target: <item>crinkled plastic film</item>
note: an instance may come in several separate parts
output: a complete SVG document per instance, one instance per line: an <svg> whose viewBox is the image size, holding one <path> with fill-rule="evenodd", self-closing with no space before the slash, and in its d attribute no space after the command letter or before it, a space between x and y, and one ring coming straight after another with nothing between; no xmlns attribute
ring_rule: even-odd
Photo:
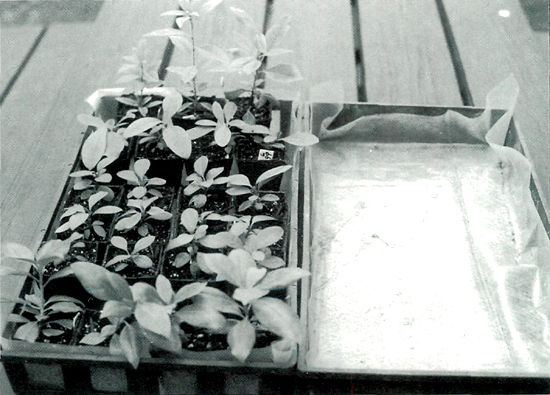
<svg viewBox="0 0 550 395"><path fill-rule="evenodd" d="M531 166L524 156L504 144L518 90L515 80L511 77L487 95L487 110L358 105L339 106L313 103L312 128L322 141L309 149L305 167L311 193L306 195L305 210L306 238L311 244L304 257L312 273L307 311L305 357L301 361L301 369L307 371L368 373L548 376L550 371L550 291L550 242L531 198L529 187Z"/></svg>

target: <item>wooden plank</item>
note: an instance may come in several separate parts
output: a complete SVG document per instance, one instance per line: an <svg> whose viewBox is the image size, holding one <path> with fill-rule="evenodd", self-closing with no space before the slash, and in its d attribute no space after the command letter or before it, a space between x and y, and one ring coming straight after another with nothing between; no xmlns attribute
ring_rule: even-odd
<svg viewBox="0 0 550 395"><path fill-rule="evenodd" d="M159 17L160 12L173 8L174 1L165 0L143 1L106 1L94 23L56 24L51 27L3 105L2 112L2 137L1 154L2 166L0 195L2 215L1 228L3 240L23 243L33 250L38 247L79 147L85 128L76 121L77 114L91 111L83 100L98 88L112 87L117 78L116 74L123 56L128 55L144 33L159 27L166 27L172 21ZM4 296L15 295L22 284L14 279L2 278L1 291ZM1 311L2 327L10 306L4 304ZM156 54L163 53L164 44L160 43Z"/></svg>
<svg viewBox="0 0 550 395"><path fill-rule="evenodd" d="M422 105L462 105L452 63L435 4L433 0L417 0L413 1L403 0L359 0L363 54L365 65L367 98L369 102L380 103Z"/></svg>
<svg viewBox="0 0 550 395"><path fill-rule="evenodd" d="M357 100L357 90L355 60L353 41L352 13L349 1L335 0L325 0L321 1L309 0L296 1L288 0L275 0L272 7L271 23L275 23L287 16L291 16L291 29L280 43L280 47L294 50L292 54L276 57L269 62L269 67L282 62L296 64L305 79L297 84L281 84L268 82L267 89L295 92L300 93L302 98L314 101L340 102Z"/></svg>
<svg viewBox="0 0 550 395"><path fill-rule="evenodd" d="M475 104L481 106L485 105L485 96L494 87L506 78L510 73L514 74L519 84L520 92L514 116L525 139L526 149L533 162L535 171L541 187L541 193L546 201L547 211L550 198L550 125L548 109L550 105L549 100L549 40L547 32L533 31L517 0L496 0L480 3L473 0L446 0L444 4L464 66L467 80ZM498 14L502 10L501 14L510 16L505 18Z"/></svg>
<svg viewBox="0 0 550 395"><path fill-rule="evenodd" d="M43 28L42 26L33 25L31 26L22 26L0 27L0 34L1 60L0 87L0 93L4 92L10 80L14 77L25 58L35 43L38 39Z"/></svg>

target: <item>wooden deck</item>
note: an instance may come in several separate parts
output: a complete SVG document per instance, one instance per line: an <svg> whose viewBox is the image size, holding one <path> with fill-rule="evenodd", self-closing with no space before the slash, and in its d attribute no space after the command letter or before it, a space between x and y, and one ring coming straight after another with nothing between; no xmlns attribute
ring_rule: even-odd
<svg viewBox="0 0 550 395"><path fill-rule="evenodd" d="M521 87L515 116L534 166L534 173L544 200L550 201L550 170L548 18L547 1L526 0L227 0L205 19L205 27L197 33L201 41L230 45L233 31L239 28L235 19L227 17L227 8L232 5L245 9L257 19L259 28L286 15L292 15L293 28L280 46L295 50L283 60L292 60L302 72L305 80L290 87L274 84L266 86L286 98L300 97L316 101L367 101L372 103L457 106L483 106L485 94L513 72ZM32 248L38 247L78 150L84 128L76 119L77 114L91 111L83 100L97 89L116 86L117 72L122 60L145 33L170 25L174 22L159 13L176 8L176 0L105 1L94 20L53 20L35 24L16 25L2 24L1 29L2 72L0 80L1 132L1 160L0 199L2 240L23 243ZM22 282L1 278L2 295L17 294ZM167 44L166 39L154 38L156 45L153 55L162 58ZM0 376L0 394L9 394L10 390L5 377ZM3 327L11 306L3 305L0 326ZM182 56L176 50L170 59L172 65L182 61Z"/></svg>

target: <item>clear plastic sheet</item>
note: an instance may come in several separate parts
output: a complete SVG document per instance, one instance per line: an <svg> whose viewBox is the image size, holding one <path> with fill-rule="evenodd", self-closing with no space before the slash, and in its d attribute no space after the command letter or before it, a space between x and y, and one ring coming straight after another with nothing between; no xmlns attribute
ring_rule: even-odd
<svg viewBox="0 0 550 395"><path fill-rule="evenodd" d="M302 369L312 371L375 373L548 376L550 371L550 341L548 324L550 316L550 242L532 201L529 188L531 166L522 154L503 145L509 126L518 89L515 79L511 78L489 93L485 112L425 108L421 111L385 106L347 106L325 118L321 112L332 107L313 104L313 130L322 141L309 150L306 162L306 178L310 177L311 195L306 203L305 222L310 221L310 268L312 275L308 302L306 356ZM507 109L496 122L491 109Z"/></svg>

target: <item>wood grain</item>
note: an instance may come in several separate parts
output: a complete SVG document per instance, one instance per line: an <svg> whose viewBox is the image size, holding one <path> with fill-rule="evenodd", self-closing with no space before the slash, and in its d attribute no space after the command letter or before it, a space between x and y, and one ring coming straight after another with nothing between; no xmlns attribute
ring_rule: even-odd
<svg viewBox="0 0 550 395"><path fill-rule="evenodd" d="M0 92L3 92L9 82L15 74L29 51L39 36L43 26L32 26L22 26L2 27L0 31L0 45L2 49L0 83Z"/></svg>
<svg viewBox="0 0 550 395"><path fill-rule="evenodd" d="M294 1L290 0L275 0L273 7L272 24L287 16L291 16L291 28L287 35L280 41L280 47L294 50L292 54L276 57L269 61L269 67L281 63L291 63L296 65L304 78L301 82L294 84L283 84L268 81L267 88L276 91L287 91L290 97L300 92L302 98L314 101L340 102L357 100L356 74L353 41L353 34L350 1L332 0L325 0L321 1L309 0Z"/></svg>
<svg viewBox="0 0 550 395"><path fill-rule="evenodd" d="M435 4L433 0L417 0L413 1L401 0L359 0L363 54L365 65L367 98L369 102L377 103L423 105L462 105L451 60Z"/></svg>
<svg viewBox="0 0 550 395"><path fill-rule="evenodd" d="M548 211L550 196L550 175L549 68L549 40L547 32L536 32L532 30L517 0L494 0L481 2L470 0L446 0L444 4L451 24L464 66L469 86L475 104L482 107L485 103L485 96L494 87L506 78L510 73L514 74L519 84L520 92L514 115L517 125L524 137L527 153L532 161ZM507 18L499 16L499 10L507 10L511 15Z"/></svg>

